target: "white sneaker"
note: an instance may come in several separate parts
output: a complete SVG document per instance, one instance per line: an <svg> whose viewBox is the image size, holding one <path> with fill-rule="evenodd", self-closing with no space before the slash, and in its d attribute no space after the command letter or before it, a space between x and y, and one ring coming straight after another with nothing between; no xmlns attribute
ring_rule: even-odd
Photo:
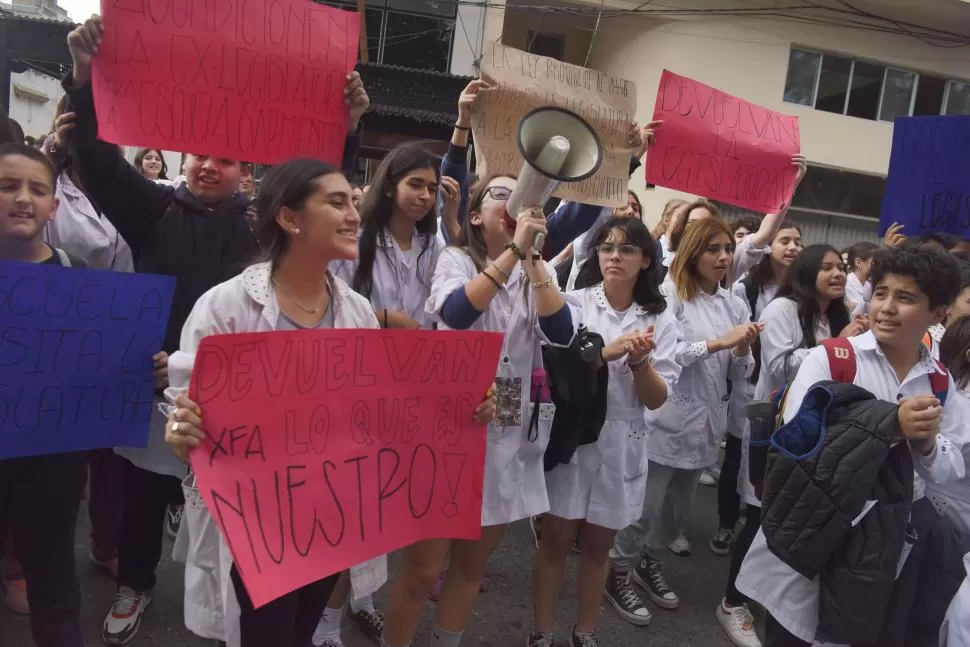
<svg viewBox="0 0 970 647"><path fill-rule="evenodd" d="M725 606L723 599L715 611L716 617L732 642L738 647L763 647L754 629L754 622L752 614L746 605L729 608Z"/></svg>
<svg viewBox="0 0 970 647"><path fill-rule="evenodd" d="M109 613L104 621L102 629L102 638L104 643L124 645L134 638L140 626L140 618L152 601L151 592L139 593L126 586L120 586L116 594L116 599Z"/></svg>
<svg viewBox="0 0 970 647"><path fill-rule="evenodd" d="M688 541L682 532L681 532L676 540L668 546L669 550L676 555L683 557L688 557L691 553L691 548Z"/></svg>
<svg viewBox="0 0 970 647"><path fill-rule="evenodd" d="M704 486L711 487L715 486L717 483L717 481L713 475L707 471L704 471L701 475L699 479L699 484Z"/></svg>

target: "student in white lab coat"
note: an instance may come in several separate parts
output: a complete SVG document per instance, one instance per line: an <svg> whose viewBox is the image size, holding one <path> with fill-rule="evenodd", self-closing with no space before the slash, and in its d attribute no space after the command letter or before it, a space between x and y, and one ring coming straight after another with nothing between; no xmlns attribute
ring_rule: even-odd
<svg viewBox="0 0 970 647"><path fill-rule="evenodd" d="M259 240L270 260L249 267L240 275L209 290L197 302L183 328L179 350L170 358L168 399L176 404L166 426L166 441L182 459L203 440L201 411L186 397L196 350L204 337L214 334L333 328L378 328L377 320L369 302L327 271L331 260L356 258L359 215L353 206L351 186L337 169L316 160L294 160L272 168L263 181L258 203ZM223 615L223 636L211 636L240 647L307 647L338 575L334 575L290 593L259 609L255 609L230 558L222 534L214 533L203 540L193 536L187 563L197 565L198 553L219 554L212 583L187 582L186 595L202 593L204 599L186 600L186 621L205 622L189 613L203 614L202 609L220 609ZM475 413L487 420L494 414L494 400L488 398ZM372 581L364 592L371 593L380 583ZM207 571L195 573L200 580Z"/></svg>
<svg viewBox="0 0 970 647"><path fill-rule="evenodd" d="M536 233L545 232L545 219L539 207L525 210L515 222L506 217L505 208L517 180L502 176L482 180L470 202L469 217L463 222L460 247L448 247L440 254L426 308L441 327L501 332L505 335L496 381L499 417L489 426L483 488L482 533L480 541L431 540L417 543L404 550L402 569L393 585L386 612L383 644L392 647L410 646L429 593L436 581L450 546L450 562L437 605L431 647L458 647L477 595L488 558L500 540L506 524L548 511L549 506L543 470L543 455L549 436L552 415L539 415L536 427L532 423L532 403L533 379L544 375L540 347L542 342L568 347L574 335L574 319L548 267L532 248Z"/></svg>
<svg viewBox="0 0 970 647"><path fill-rule="evenodd" d="M336 261L330 269L357 292L370 300L380 325L386 328L430 328L432 320L425 310L435 264L442 247L438 234L435 204L439 191L439 160L420 145L409 145L394 149L382 161L360 208L362 224L358 259ZM458 193L454 190L452 200L458 202Z"/></svg>
<svg viewBox="0 0 970 647"><path fill-rule="evenodd" d="M785 268L783 284L770 286L777 297L758 311L758 320L765 328L759 336L761 367L751 401L764 402L777 390L792 380L804 356L821 341L832 336L831 330L836 330L840 336L851 336L865 331L861 322L852 322L844 300L845 271L838 251L829 245L813 245L802 250L799 245L800 254ZM745 555L760 525L760 503L750 482L748 464L748 444L750 432L746 417L742 426L743 438L738 441L741 452L737 485L742 501L746 506L745 523L734 544L725 596L715 613L731 640L740 647L761 647L753 628L753 620L745 597L735 589L735 581ZM747 405L740 412L745 416Z"/></svg>
<svg viewBox="0 0 970 647"><path fill-rule="evenodd" d="M729 226L720 218L705 218L687 228L671 269L672 282L662 286L670 312L676 316L684 334L676 349L675 360L684 368L661 409L647 412L649 465L642 516L617 534L611 554L612 570L605 595L624 619L639 625L647 613L641 600L630 584L631 576L661 608L676 609L680 599L667 583L661 566L669 543L677 537L682 519L690 510L700 472L716 462L720 439L726 426L729 380L737 382L746 378L755 364L749 349L762 326L750 322L744 302L720 285L731 268L734 243Z"/></svg>
<svg viewBox="0 0 970 647"><path fill-rule="evenodd" d="M917 475L940 484L965 476L964 458L950 441L963 435L961 410L952 385L943 405L933 396L929 376L937 371L937 365L922 342L926 328L943 320L947 306L956 296L957 284L938 280L958 271L953 260L942 254L926 250L899 249L878 252L872 274L873 291L869 315L870 331L849 339L855 351L856 371L854 383L884 401L899 403L898 414L902 438L909 443ZM804 577L776 556L768 547L763 530L759 529L743 562L736 584L738 591L765 607L768 614L765 647L801 647L815 642L819 618L819 580ZM786 423L796 415L809 388L819 381L831 379L832 375L825 349L819 346L806 353L788 391L783 413ZM923 489L918 481L914 486L914 501L923 497Z"/></svg>
<svg viewBox="0 0 970 647"><path fill-rule="evenodd" d="M724 458L718 480L718 529L710 542L710 549L715 555L724 556L728 554L735 539L735 530L740 514L740 498L738 492L738 476L742 451L741 439L746 417L746 410L753 397L758 376L759 349L757 342L752 349L756 362L756 369L747 380L732 384ZM770 252L748 271L747 275L733 284L732 291L748 305L750 321L759 321L762 311L771 300L786 277L789 267L802 249L800 229L789 221L780 225L770 247ZM736 242L738 231L738 227L735 232Z"/></svg>
<svg viewBox="0 0 970 647"><path fill-rule="evenodd" d="M608 558L615 533L640 517L646 483L648 463L644 409L658 409L681 372L674 355L681 331L657 287L656 266L659 260L657 246L640 219L613 217L604 224L585 252L589 258L577 278L577 290L566 295L569 301L578 303L581 323L591 332L600 334L606 344L600 356L609 368L606 421L595 443L578 447L571 463L558 465L545 475L551 510L543 517L541 538L533 575L534 628L526 644L530 647L552 647L555 608L565 563L578 532L582 549L578 570L579 609L570 644L576 647L589 647L597 644L592 638L606 582Z"/></svg>
<svg viewBox="0 0 970 647"><path fill-rule="evenodd" d="M788 204L777 213L765 215L758 229L744 238L741 242L737 243L733 258L733 269L729 277L731 281L742 276L766 254L768 246L774 238L784 218ZM721 217L717 207L708 200L702 198L676 210L671 219L667 234L667 246L664 257L664 265L671 267L687 228L688 224L711 217ZM805 157L796 153L791 159L792 165L796 167L795 186L793 190L797 188L806 173L807 165Z"/></svg>
<svg viewBox="0 0 970 647"><path fill-rule="evenodd" d="M848 274L845 292L845 296L855 314L865 314L868 310L868 302L871 297L872 288L869 282L874 255L881 248L877 244L867 241L854 243L847 251L847 270Z"/></svg>

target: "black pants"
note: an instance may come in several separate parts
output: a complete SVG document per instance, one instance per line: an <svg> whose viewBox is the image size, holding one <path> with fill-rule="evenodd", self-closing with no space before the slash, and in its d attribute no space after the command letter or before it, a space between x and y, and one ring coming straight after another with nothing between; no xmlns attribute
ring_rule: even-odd
<svg viewBox="0 0 970 647"><path fill-rule="evenodd" d="M37 647L83 647L79 618L81 602L80 588L76 574L74 548L75 528L87 470L86 453L64 453L34 457L0 460L0 514L13 536L14 548L20 561L26 581L32 633Z"/></svg>
<svg viewBox="0 0 970 647"><path fill-rule="evenodd" d="M339 573L300 588L257 609L256 610L234 565L230 574L241 612L240 617L241 647L310 647L312 636L338 578Z"/></svg>
<svg viewBox="0 0 970 647"><path fill-rule="evenodd" d="M725 594L725 601L734 607L748 602L748 598L738 591L735 585L743 561L761 524L761 508L756 506L746 505L745 524L739 533L733 546L727 586Z"/></svg>
<svg viewBox="0 0 970 647"><path fill-rule="evenodd" d="M811 647L811 643L803 641L791 634L768 613L766 618L765 639L763 647Z"/></svg>
<svg viewBox="0 0 970 647"><path fill-rule="evenodd" d="M137 467L125 460L125 496L119 550L118 586L127 586L141 593L152 590L156 582L155 572L162 554L163 538L163 526L167 505L184 503L180 480L176 477L154 473Z"/></svg>
<svg viewBox="0 0 970 647"><path fill-rule="evenodd" d="M740 516L740 507L741 501L738 492L738 481L740 468L742 440L729 434L726 440L725 452L718 483L718 504L719 528L734 529Z"/></svg>

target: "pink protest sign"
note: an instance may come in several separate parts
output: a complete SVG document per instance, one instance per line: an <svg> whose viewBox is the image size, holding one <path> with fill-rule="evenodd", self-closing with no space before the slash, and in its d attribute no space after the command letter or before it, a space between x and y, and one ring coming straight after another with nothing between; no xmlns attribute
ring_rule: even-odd
<svg viewBox="0 0 970 647"><path fill-rule="evenodd" d="M494 380L503 337L496 333L388 330L318 330L210 336L201 341L192 375L191 398L200 405L207 440L190 455L201 495L226 540L249 595L257 607L309 583L425 538L477 539L480 535L486 428L473 422L473 413Z"/></svg>
<svg viewBox="0 0 970 647"><path fill-rule="evenodd" d="M656 143L649 149L646 176L647 182L765 213L777 213L790 202L795 186L796 169L791 163L791 156L801 150L798 118L764 108L683 76L663 70L653 117L665 123L656 132Z"/></svg>
<svg viewBox="0 0 970 647"><path fill-rule="evenodd" d="M99 53L94 60L92 81L100 139L118 144L143 146L272 164L296 157L312 157L339 164L350 118L343 100L343 87L358 57L358 14L303 0L101 0L106 33Z"/></svg>

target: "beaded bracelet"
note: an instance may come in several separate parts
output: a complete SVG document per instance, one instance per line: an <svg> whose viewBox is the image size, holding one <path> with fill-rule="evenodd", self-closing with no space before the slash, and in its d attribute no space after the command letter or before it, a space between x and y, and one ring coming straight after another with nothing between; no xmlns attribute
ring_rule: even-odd
<svg viewBox="0 0 970 647"><path fill-rule="evenodd" d="M506 248L510 250L521 260L525 260L526 258L525 254L518 248L514 241L510 241L506 244Z"/></svg>

